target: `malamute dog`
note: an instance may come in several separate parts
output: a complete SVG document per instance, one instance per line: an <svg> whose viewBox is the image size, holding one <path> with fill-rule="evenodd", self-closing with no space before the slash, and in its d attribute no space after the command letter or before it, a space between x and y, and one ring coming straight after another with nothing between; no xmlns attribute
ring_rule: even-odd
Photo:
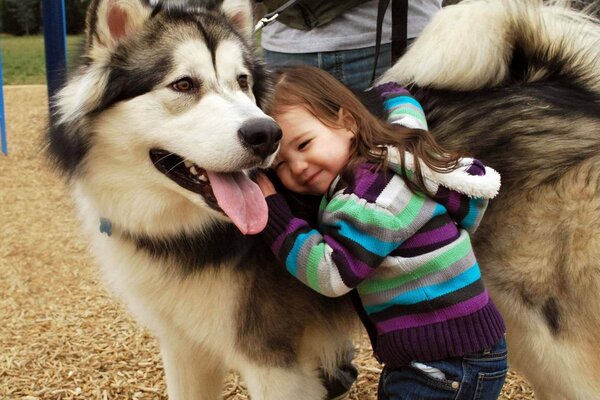
<svg viewBox="0 0 600 400"><path fill-rule="evenodd" d="M53 101L48 140L49 153L69 180L83 226L108 286L124 301L139 320L151 329L160 342L170 399L219 399L223 377L230 367L242 372L252 399L318 400L326 397L319 370L332 372L346 348L346 340L356 323L348 299L326 299L305 288L280 267L255 233L264 225L264 203L248 175L252 169L270 165L281 131L258 107L268 98L269 77L253 50L251 3L246 0L207 1L201 6L178 5L173 2L150 4L148 0L95 0L90 4L84 62ZM600 385L595 377L600 364L597 333L600 329L600 174L596 167L600 161L600 45L598 24L581 16L534 1L476 1L448 8L441 12L400 62L383 79L411 85L426 108L432 129L444 144L469 151L503 173L503 187L499 199L494 200L475 239L486 282L508 321L511 363L533 383L539 399L597 399Z"/></svg>
<svg viewBox="0 0 600 400"><path fill-rule="evenodd" d="M332 370L347 345L347 339L355 324L347 299L327 300L303 286L280 267L260 237L247 235L263 229L266 207L260 188L248 179L248 170L270 164L281 134L278 126L258 108L268 92L268 78L251 45L253 23L250 2L239 0L218 1L201 8L168 4L153 6L142 0L96 0L90 4L84 63L54 100L49 135L49 152L69 178L80 217L108 285L160 341L170 399L192 400L219 399L225 373L233 367L243 374L252 399L324 399L326 391L319 377L319 369Z"/></svg>

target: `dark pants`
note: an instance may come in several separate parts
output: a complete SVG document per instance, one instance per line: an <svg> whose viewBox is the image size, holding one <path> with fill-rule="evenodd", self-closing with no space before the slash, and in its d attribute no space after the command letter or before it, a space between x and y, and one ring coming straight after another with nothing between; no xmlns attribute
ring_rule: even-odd
<svg viewBox="0 0 600 400"><path fill-rule="evenodd" d="M506 341L502 339L497 345L482 352L462 357L457 357L439 361L422 361L424 365L435 368L442 372L446 377L437 377L416 366L414 361L410 366L396 368L385 367L380 378L378 393L378 400L436 400L440 399L465 400L493 400L498 399L508 371Z"/></svg>
<svg viewBox="0 0 600 400"><path fill-rule="evenodd" d="M329 72L339 80L355 91L363 91L371 85L371 78L374 64L375 47L368 47L359 49L340 51L313 53L288 53L272 52L263 48L263 57L271 69L275 69L286 66L303 65L309 65L323 69ZM378 77L391 67L391 44L386 44L381 46L377 66L376 77Z"/></svg>

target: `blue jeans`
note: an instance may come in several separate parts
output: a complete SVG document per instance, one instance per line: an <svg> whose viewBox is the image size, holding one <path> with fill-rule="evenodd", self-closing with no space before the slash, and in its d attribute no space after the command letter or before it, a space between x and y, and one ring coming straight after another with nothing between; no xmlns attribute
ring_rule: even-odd
<svg viewBox="0 0 600 400"><path fill-rule="evenodd" d="M276 69L281 67L299 65L309 65L326 70L347 86L356 91L363 91L370 86L372 74L375 51L375 46L365 48L341 51L310 53L287 53L275 52L263 49L263 57L267 64L272 69ZM381 45L376 73L376 78L391 67L391 44Z"/></svg>
<svg viewBox="0 0 600 400"><path fill-rule="evenodd" d="M507 352L505 340L503 338L497 345L481 352L462 357L457 357L439 361L423 361L422 364L436 368L444 374L445 378L435 377L419 368L413 363L409 366L397 368L385 367L381 374L378 391L378 400L428 400L441 399L464 400L493 400L498 399L508 371Z"/></svg>

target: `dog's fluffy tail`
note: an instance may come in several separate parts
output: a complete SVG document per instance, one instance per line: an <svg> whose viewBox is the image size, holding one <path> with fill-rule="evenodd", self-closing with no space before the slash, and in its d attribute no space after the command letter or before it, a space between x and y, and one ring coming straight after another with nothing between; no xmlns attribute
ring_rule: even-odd
<svg viewBox="0 0 600 400"><path fill-rule="evenodd" d="M600 26L597 20L585 13L572 10L556 1L552 4L542 4L541 0L469 0L444 8L436 15L407 53L378 82L395 81L404 85L430 86L442 89L471 90L500 85L509 81L532 82L567 76L600 92L600 37ZM549 64L553 66L552 70L548 69Z"/></svg>

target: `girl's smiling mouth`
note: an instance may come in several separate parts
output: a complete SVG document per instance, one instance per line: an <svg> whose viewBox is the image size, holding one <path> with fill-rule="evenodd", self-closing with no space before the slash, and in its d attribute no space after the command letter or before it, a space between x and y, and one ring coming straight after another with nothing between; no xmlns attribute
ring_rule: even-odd
<svg viewBox="0 0 600 400"><path fill-rule="evenodd" d="M321 169L310 176L304 181L304 185L309 185L314 182L317 177L318 176L319 176L322 171Z"/></svg>

